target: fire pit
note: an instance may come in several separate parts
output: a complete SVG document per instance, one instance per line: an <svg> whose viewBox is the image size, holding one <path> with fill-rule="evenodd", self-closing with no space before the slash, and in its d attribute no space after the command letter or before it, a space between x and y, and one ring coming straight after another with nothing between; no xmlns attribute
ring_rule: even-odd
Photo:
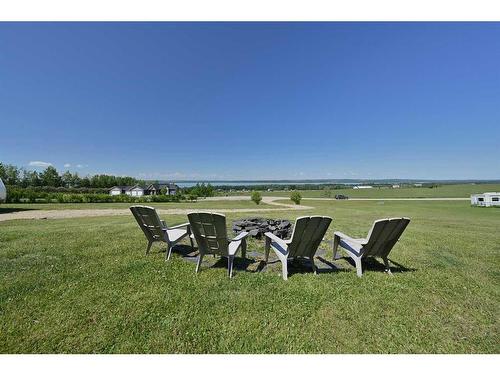
<svg viewBox="0 0 500 375"><path fill-rule="evenodd" d="M243 231L248 232L250 236L258 239L262 239L264 232L270 232L278 237L283 239L287 239L291 236L292 230L292 226L291 221L280 219L251 218L247 218L234 221L232 227L233 231L237 234Z"/></svg>

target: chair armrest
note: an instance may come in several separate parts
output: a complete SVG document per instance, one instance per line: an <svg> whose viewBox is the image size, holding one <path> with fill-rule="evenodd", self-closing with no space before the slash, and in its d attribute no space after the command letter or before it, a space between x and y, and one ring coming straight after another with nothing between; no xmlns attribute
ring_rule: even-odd
<svg viewBox="0 0 500 375"><path fill-rule="evenodd" d="M342 239L347 239L345 240L351 241L364 245L367 243L366 239L363 238L359 239L355 239L339 231L335 231L334 234L334 236L336 236Z"/></svg>
<svg viewBox="0 0 500 375"><path fill-rule="evenodd" d="M170 229L179 229L185 227L189 227L190 224L188 223L185 223L181 224L167 228Z"/></svg>
<svg viewBox="0 0 500 375"><path fill-rule="evenodd" d="M292 241L290 240L284 240L278 237L272 233L270 232L266 232L263 234L271 240L271 241L276 242L285 246L285 247Z"/></svg>
<svg viewBox="0 0 500 375"><path fill-rule="evenodd" d="M230 241L239 241L247 237L249 234L249 233L244 231L242 232L241 232L235 237Z"/></svg>

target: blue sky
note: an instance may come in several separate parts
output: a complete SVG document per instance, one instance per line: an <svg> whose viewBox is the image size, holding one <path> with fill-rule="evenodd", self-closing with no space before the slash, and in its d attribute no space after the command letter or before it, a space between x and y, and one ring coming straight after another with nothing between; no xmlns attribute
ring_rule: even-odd
<svg viewBox="0 0 500 375"><path fill-rule="evenodd" d="M61 171L67 169L84 174L105 173L159 179L276 179L353 178L487 179L500 177L500 23L103 23L2 23L0 29L0 161L35 169L50 163Z"/></svg>

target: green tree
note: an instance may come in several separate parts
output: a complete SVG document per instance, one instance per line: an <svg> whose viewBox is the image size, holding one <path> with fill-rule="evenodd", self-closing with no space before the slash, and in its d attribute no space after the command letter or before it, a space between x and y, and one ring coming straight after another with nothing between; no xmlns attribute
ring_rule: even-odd
<svg viewBox="0 0 500 375"><path fill-rule="evenodd" d="M72 186L76 187L80 187L81 185L81 180L77 173L73 173L75 174L72 174L71 183Z"/></svg>
<svg viewBox="0 0 500 375"><path fill-rule="evenodd" d="M13 165L5 164L0 163L0 177L6 185L17 185L21 182L20 179L20 171L17 167Z"/></svg>
<svg viewBox="0 0 500 375"><path fill-rule="evenodd" d="M81 187L85 187L86 188L90 187L90 180L88 176L81 178L80 185Z"/></svg>
<svg viewBox="0 0 500 375"><path fill-rule="evenodd" d="M57 171L53 166L49 166L41 173L40 177L42 181L43 186L49 186L56 187L61 186L61 179Z"/></svg>
<svg viewBox="0 0 500 375"><path fill-rule="evenodd" d="M23 187L30 187L28 186L34 187L41 186L41 180L37 171L24 171L23 176L22 183L21 183Z"/></svg>
<svg viewBox="0 0 500 375"><path fill-rule="evenodd" d="M290 198L295 204L299 205L301 201L302 197L300 193L298 191L294 191L293 193L292 191Z"/></svg>
<svg viewBox="0 0 500 375"><path fill-rule="evenodd" d="M65 171L61 177L62 183L64 186L68 188L73 186L73 176L70 171Z"/></svg>
<svg viewBox="0 0 500 375"><path fill-rule="evenodd" d="M256 191L252 191L251 196L251 200L258 205L262 201L262 197L260 192Z"/></svg>

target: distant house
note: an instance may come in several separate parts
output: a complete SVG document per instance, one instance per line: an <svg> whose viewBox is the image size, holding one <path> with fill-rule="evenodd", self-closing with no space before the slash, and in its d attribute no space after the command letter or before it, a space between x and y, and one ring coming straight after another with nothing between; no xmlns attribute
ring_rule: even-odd
<svg viewBox="0 0 500 375"><path fill-rule="evenodd" d="M163 192L161 191L164 190L166 195L174 195L179 191L179 187L174 183L157 183L153 184L150 184L145 190L145 194L148 195L159 195Z"/></svg>
<svg viewBox="0 0 500 375"><path fill-rule="evenodd" d="M421 183L414 183L414 186L417 187L421 187L424 185Z"/></svg>
<svg viewBox="0 0 500 375"><path fill-rule="evenodd" d="M392 188L400 188L400 185L399 184L396 184L392 185Z"/></svg>
<svg viewBox="0 0 500 375"><path fill-rule="evenodd" d="M367 185L362 185L360 186L353 186L353 189L369 189L373 188L373 186Z"/></svg>
<svg viewBox="0 0 500 375"><path fill-rule="evenodd" d="M471 205L480 206L490 207L491 206L500 206L500 192L486 192L488 193L478 194L474 194L470 196L471 200Z"/></svg>
<svg viewBox="0 0 500 375"><path fill-rule="evenodd" d="M135 186L115 186L110 189L109 190L109 194L112 195L119 195L124 194L137 197L139 196L143 196L145 193L145 189L138 185L133 185Z"/></svg>

